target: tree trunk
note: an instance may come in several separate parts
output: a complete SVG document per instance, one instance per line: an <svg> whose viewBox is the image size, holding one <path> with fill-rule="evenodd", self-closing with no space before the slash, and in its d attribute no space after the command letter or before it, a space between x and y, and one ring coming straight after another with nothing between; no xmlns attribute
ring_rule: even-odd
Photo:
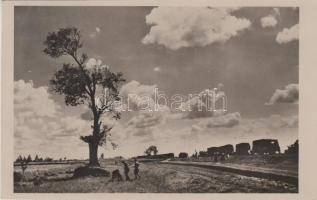
<svg viewBox="0 0 317 200"><path fill-rule="evenodd" d="M100 166L98 159L98 144L96 144L96 143L92 141L93 142L89 143L89 165L92 166Z"/></svg>
<svg viewBox="0 0 317 200"><path fill-rule="evenodd" d="M96 108L95 101L95 96L94 94L91 96L92 110L94 118L93 130L92 139L89 144L89 165L92 166L100 166L98 159L98 152L99 138L100 130L99 117L100 117Z"/></svg>

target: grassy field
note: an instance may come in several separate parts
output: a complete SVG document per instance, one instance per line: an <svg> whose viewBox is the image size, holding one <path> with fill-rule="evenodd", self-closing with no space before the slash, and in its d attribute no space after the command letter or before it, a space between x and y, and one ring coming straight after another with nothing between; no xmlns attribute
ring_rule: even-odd
<svg viewBox="0 0 317 200"><path fill-rule="evenodd" d="M287 183L276 181L244 176L236 174L189 166L180 166L164 164L152 163L141 163L140 168L140 172L141 178L130 182L111 182L109 177L88 177L73 179L71 178L73 170L82 164L63 165L47 168L42 166L41 169L26 170L25 176L25 180L14 185L14 192L42 192L49 193L74 192L85 193L89 192L104 193L126 192L131 193L211 193L227 193L242 192L257 193L261 192L270 193L291 193L298 192L297 186ZM123 166L113 160L101 162L101 166L110 171L118 169L122 172ZM36 175L43 176L47 179L44 183L38 186L33 186L32 180ZM133 168L131 165L130 172L130 177L133 178ZM15 170L18 171L18 166Z"/></svg>

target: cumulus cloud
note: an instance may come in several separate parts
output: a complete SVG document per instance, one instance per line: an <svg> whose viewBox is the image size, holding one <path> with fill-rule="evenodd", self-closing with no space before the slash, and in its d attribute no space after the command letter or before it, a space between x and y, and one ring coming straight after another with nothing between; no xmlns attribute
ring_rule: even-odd
<svg viewBox="0 0 317 200"><path fill-rule="evenodd" d="M140 83L136 81L131 81L121 87L120 94L123 100L123 102L126 106L128 111L134 111L134 116L127 122L123 128L122 132L125 132L128 136L131 135L142 137L152 137L152 133L155 128L159 125L163 124L170 116L174 116L167 105L162 105L155 101L155 95L156 85L145 85Z"/></svg>
<svg viewBox="0 0 317 200"><path fill-rule="evenodd" d="M235 17L231 12L237 9L206 8L191 8L179 7L175 8L169 7L160 7L152 9L150 14L146 16L146 23L151 26L149 33L143 38L142 43L147 44L159 44L164 46L169 49L176 50L182 47L205 46L217 42L224 42L240 34L241 32L250 27L251 23L248 19Z"/></svg>
<svg viewBox="0 0 317 200"><path fill-rule="evenodd" d="M153 95L154 97L156 85L144 85L134 80L128 83L123 85L120 90L120 96L121 96L124 103L127 107L128 110L132 110L136 111L141 110L147 110L153 108L154 104Z"/></svg>
<svg viewBox="0 0 317 200"><path fill-rule="evenodd" d="M66 116L62 113L60 108L52 98L48 92L46 87L34 87L32 81L26 82L23 79L18 81L14 82L14 124L15 146L15 151L20 153L29 154L43 153L46 156L53 154L58 149L68 149L77 145L80 144L79 135L88 135L91 130L88 122L77 117L70 116Z"/></svg>
<svg viewBox="0 0 317 200"><path fill-rule="evenodd" d="M131 119L126 122L123 122L115 124L113 129L112 130L112 141L116 142L119 146L119 150L121 148L125 148L126 143L129 142L128 143L132 141L135 143L141 143L147 141L152 141L155 139L154 136L154 132L157 131L158 127L163 124L164 124L165 120L165 115L159 112L152 112L144 111L140 112L141 111L134 113L134 115Z"/></svg>
<svg viewBox="0 0 317 200"><path fill-rule="evenodd" d="M89 58L85 64L85 67L88 71L92 72L96 71L97 72L103 70L108 70L110 67L108 65L101 63L103 62L99 59L93 58Z"/></svg>
<svg viewBox="0 0 317 200"><path fill-rule="evenodd" d="M145 85L133 80L128 83L123 85L120 90L120 96L122 97L123 103L127 106L126 110L133 111L139 111L141 110L152 111L169 112L170 110L168 106L159 104L159 102L154 102L156 101L154 97L156 95L154 94L159 95L159 93L156 85Z"/></svg>
<svg viewBox="0 0 317 200"><path fill-rule="evenodd" d="M298 116L282 116L277 114L273 114L275 115L272 115L267 119L266 120L268 126L271 126L277 128L297 128L298 126Z"/></svg>
<svg viewBox="0 0 317 200"><path fill-rule="evenodd" d="M193 119L203 117L219 116L225 113L225 111L221 109L219 103L216 112L213 108L212 101L215 98L216 102L225 98L224 87L221 83L216 86L218 87L211 90L207 89L203 91L198 94L194 94L190 96L186 97L182 96L179 102L175 103L176 99L173 98L171 99L160 93L156 85L145 85L133 80L126 84L121 87L120 94L122 98L123 102L126 111L142 111L158 113L158 115L163 115L165 119L177 119L188 118ZM91 117L89 114L82 117ZM172 108L168 107L169 103Z"/></svg>
<svg viewBox="0 0 317 200"><path fill-rule="evenodd" d="M160 67L157 67L153 68L154 73L155 72L157 72L161 71L161 68Z"/></svg>
<svg viewBox="0 0 317 200"><path fill-rule="evenodd" d="M264 28L269 27L273 27L277 25L277 18L276 20L275 16L271 15L267 15L269 16L262 17L261 20L261 26Z"/></svg>
<svg viewBox="0 0 317 200"><path fill-rule="evenodd" d="M223 108L217 108L218 110L216 111L214 110L212 101L215 100L216 102L224 98L225 98L225 94L223 90L224 87L221 83L216 86L218 87L212 90L208 89L207 89L201 92L197 95L195 95L188 99L188 101L184 102L181 106L181 110L186 112L187 114L186 118L192 118L190 119L204 117L218 116L224 114L225 111L222 111Z"/></svg>
<svg viewBox="0 0 317 200"><path fill-rule="evenodd" d="M26 82L23 80L19 80L14 83L14 102L15 106L14 108L19 111L23 111L25 115L35 115L41 117L51 117L55 115L59 107L50 97L49 93L47 91L47 87L42 87L36 88L35 89L32 81Z"/></svg>
<svg viewBox="0 0 317 200"><path fill-rule="evenodd" d="M278 8L273 8L271 12L272 13L268 15L264 17L263 17L260 19L262 28L276 27L275 26L277 25L279 17L280 17L280 9Z"/></svg>
<svg viewBox="0 0 317 200"><path fill-rule="evenodd" d="M298 84L290 84L284 87L286 88L283 89L277 89L272 96L269 101L266 105L272 105L278 103L298 103L299 95L299 88Z"/></svg>
<svg viewBox="0 0 317 200"><path fill-rule="evenodd" d="M160 113L154 112L140 112L140 113L131 119L129 120L128 125L130 125L136 128L144 128L153 126L157 125L161 123L163 119L163 117Z"/></svg>
<svg viewBox="0 0 317 200"><path fill-rule="evenodd" d="M101 28L99 27L95 27L95 30L89 34L89 37L94 38L101 33Z"/></svg>
<svg viewBox="0 0 317 200"><path fill-rule="evenodd" d="M283 31L282 31L278 33L276 38L276 42L280 44L288 43L299 39L299 24L295 24L295 25L289 28L284 28Z"/></svg>
<svg viewBox="0 0 317 200"><path fill-rule="evenodd" d="M157 85L145 85L133 80L122 86L120 90L120 95L122 99L125 106L125 110L133 114L133 118L132 116L127 123L123 123L122 126L114 127L113 131L119 134L121 139L124 138L126 139L135 136L141 138L144 140L150 140L153 136L153 132L157 127L165 122L170 116L174 117L167 105L162 105L155 101L155 93L157 89ZM88 115L83 117L90 116Z"/></svg>
<svg viewBox="0 0 317 200"><path fill-rule="evenodd" d="M211 118L207 121L206 125L208 128L212 128L223 127L230 128L234 126L239 124L240 120L240 113L236 112L234 113L232 113L217 117L213 118Z"/></svg>
<svg viewBox="0 0 317 200"><path fill-rule="evenodd" d="M156 85L144 85L138 82L138 81L133 80L128 83L123 85L120 90L120 95L126 97L130 94L144 95L153 96L155 92Z"/></svg>
<svg viewBox="0 0 317 200"><path fill-rule="evenodd" d="M190 119L204 117L209 117L213 116L213 112L207 105L207 103L202 100L201 97L197 96L194 97L190 99L181 106L183 107L185 112L187 112L187 118L192 118Z"/></svg>
<svg viewBox="0 0 317 200"><path fill-rule="evenodd" d="M227 128L231 128L239 124L241 118L240 113L236 112L235 113L231 113L224 115L216 117L212 117L208 118L205 119L200 122L192 127L192 130L195 131L202 130L208 128L222 128L220 127Z"/></svg>

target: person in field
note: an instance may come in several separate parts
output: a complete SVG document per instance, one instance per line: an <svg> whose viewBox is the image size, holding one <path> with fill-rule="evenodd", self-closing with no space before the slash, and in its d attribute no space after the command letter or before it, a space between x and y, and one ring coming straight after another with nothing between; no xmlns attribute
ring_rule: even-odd
<svg viewBox="0 0 317 200"><path fill-rule="evenodd" d="M134 173L135 179L140 178L139 171L139 162L138 164L136 159L134 159Z"/></svg>
<svg viewBox="0 0 317 200"><path fill-rule="evenodd" d="M124 172L126 179L126 181L131 181L131 180L128 174L129 174L129 168L128 164L124 161L122 161L122 162L124 166Z"/></svg>
<svg viewBox="0 0 317 200"><path fill-rule="evenodd" d="M123 179L121 175L119 170L117 169L113 171L112 174L112 180L110 181L114 182L114 180L117 180L119 182L123 181Z"/></svg>

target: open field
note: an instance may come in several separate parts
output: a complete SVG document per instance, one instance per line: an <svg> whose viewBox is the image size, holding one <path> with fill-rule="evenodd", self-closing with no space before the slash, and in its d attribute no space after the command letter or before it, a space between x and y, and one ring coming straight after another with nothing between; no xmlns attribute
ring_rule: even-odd
<svg viewBox="0 0 317 200"><path fill-rule="evenodd" d="M50 193L59 192L82 192L113 193L117 192L144 193L199 193L216 193L220 192L225 193L243 193L247 192L252 193L293 193L298 192L298 188L296 184L273 180L246 176L235 173L226 172L193 166L187 166L167 164L161 164L157 162L149 162L140 164L140 172L141 178L130 182L111 182L111 177L88 177L72 179L72 173L74 169L84 164L58 165L47 169L43 166L37 169L33 168L33 171L27 169L25 175L25 180L14 185L14 192L46 192ZM102 167L110 171L118 168L123 176L123 166L114 160L110 160L101 162ZM47 178L41 186L34 186L31 180L38 174ZM130 177L133 177L133 165L130 166ZM14 169L18 172L18 166Z"/></svg>

